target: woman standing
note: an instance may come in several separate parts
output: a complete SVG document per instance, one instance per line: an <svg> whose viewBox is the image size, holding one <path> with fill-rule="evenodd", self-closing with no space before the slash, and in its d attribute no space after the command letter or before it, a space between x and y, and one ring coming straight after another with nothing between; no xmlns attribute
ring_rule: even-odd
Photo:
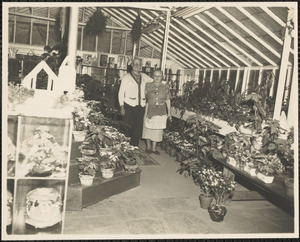
<svg viewBox="0 0 300 242"><path fill-rule="evenodd" d="M161 154L157 151L156 146L157 142L161 142L163 137L163 128L161 128L162 124L161 122L165 122L164 125L166 124L167 119L162 118L167 116L170 121L172 120L171 111L170 96L170 92L169 88L167 84L162 83L163 72L160 70L155 70L153 78L154 78L154 81L150 83L147 83L145 87L146 105L143 132L142 138L146 140L146 152L149 153L153 152L155 154ZM147 120L152 120L153 122L151 128L147 127Z"/></svg>

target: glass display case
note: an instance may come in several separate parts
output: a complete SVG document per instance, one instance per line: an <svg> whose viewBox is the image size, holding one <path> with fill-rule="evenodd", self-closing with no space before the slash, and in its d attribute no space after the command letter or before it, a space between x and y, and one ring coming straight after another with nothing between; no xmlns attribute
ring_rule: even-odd
<svg viewBox="0 0 300 242"><path fill-rule="evenodd" d="M25 116L14 116L8 116L8 136L7 143L8 147L7 158L7 207L6 211L7 215L7 234L59 234L63 232L65 208L66 206L66 195L69 166L73 122L71 118L56 118Z"/></svg>

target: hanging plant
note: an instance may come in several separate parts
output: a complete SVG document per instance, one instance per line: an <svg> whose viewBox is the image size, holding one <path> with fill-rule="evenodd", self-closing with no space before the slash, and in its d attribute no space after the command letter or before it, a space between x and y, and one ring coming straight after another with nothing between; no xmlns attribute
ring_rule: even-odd
<svg viewBox="0 0 300 242"><path fill-rule="evenodd" d="M142 34L142 25L140 15L139 13L138 15L132 26L132 28L131 33L133 42L137 42L140 38Z"/></svg>
<svg viewBox="0 0 300 242"><path fill-rule="evenodd" d="M86 24L85 30L86 34L93 35L99 35L103 33L105 31L107 20L108 17L103 14L100 8L97 8L95 12L89 18Z"/></svg>

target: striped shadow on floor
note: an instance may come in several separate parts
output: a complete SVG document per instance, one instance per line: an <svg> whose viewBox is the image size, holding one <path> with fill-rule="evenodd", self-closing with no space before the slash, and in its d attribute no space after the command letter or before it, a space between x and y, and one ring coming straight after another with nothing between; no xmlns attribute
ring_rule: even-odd
<svg viewBox="0 0 300 242"><path fill-rule="evenodd" d="M144 151L143 150L139 148L137 151L138 151L136 155L137 163L138 161L139 166L160 166L160 163Z"/></svg>

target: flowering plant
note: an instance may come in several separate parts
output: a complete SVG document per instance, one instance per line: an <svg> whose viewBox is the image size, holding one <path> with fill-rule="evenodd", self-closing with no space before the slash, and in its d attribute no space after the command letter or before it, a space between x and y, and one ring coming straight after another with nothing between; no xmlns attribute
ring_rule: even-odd
<svg viewBox="0 0 300 242"><path fill-rule="evenodd" d="M18 84L14 85L13 83L8 83L8 99L9 103L13 105L20 104L24 103L27 99L33 97L35 92L34 89L29 89Z"/></svg>
<svg viewBox="0 0 300 242"><path fill-rule="evenodd" d="M98 170L99 168L99 161L96 157L86 156L84 157L77 158L79 172L80 170L83 175L89 175L94 176Z"/></svg>
<svg viewBox="0 0 300 242"><path fill-rule="evenodd" d="M216 200L216 204L219 205L224 205L227 200L230 196L234 190L235 185L236 187L236 182L235 182L229 177L224 176L222 172L218 171L219 172L211 172L208 178L208 184L210 187L213 193Z"/></svg>
<svg viewBox="0 0 300 242"><path fill-rule="evenodd" d="M212 195L211 180L212 176L217 172L212 167L208 167L204 166L202 168L198 170L194 176L194 181L196 181L200 187L200 189L202 192L207 197L211 195Z"/></svg>
<svg viewBox="0 0 300 242"><path fill-rule="evenodd" d="M107 148L101 148L99 153L100 159L100 167L105 169L109 169L119 167L119 161L120 151L118 148L114 147L111 147Z"/></svg>

